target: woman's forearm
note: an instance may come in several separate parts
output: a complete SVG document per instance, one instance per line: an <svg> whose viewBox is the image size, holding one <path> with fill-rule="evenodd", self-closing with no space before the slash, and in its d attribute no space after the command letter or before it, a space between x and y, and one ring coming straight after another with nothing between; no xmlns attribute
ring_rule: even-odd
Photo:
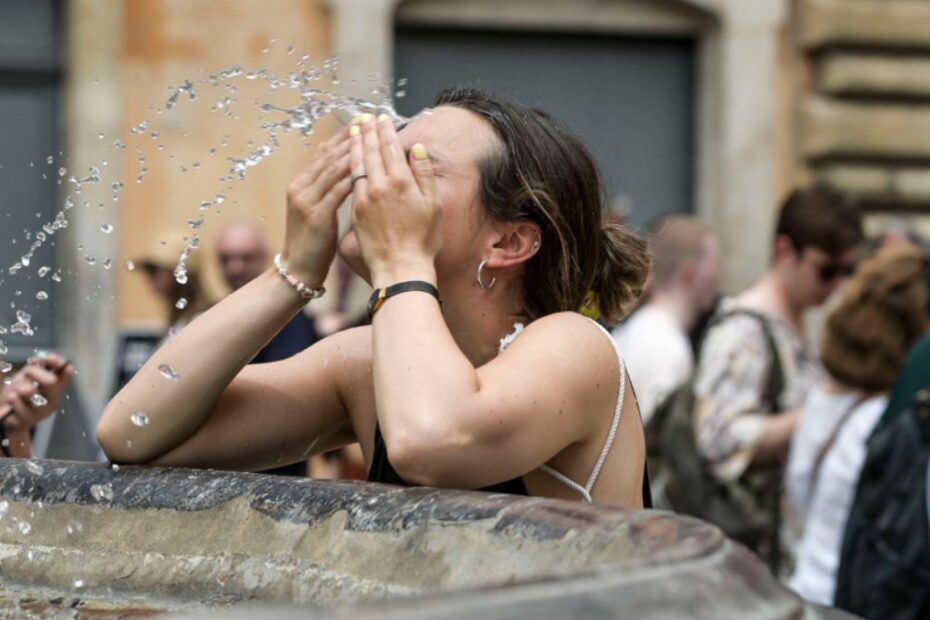
<svg viewBox="0 0 930 620"><path fill-rule="evenodd" d="M440 449L443 443L457 441L461 412L468 410L469 404L480 388L477 371L457 345L444 321L437 301L426 293L413 292L402 294L385 302L374 319L374 373L378 419L386 442L393 447L392 461L404 461L404 452L421 453L424 444ZM410 280L436 281L432 265L416 270L406 270L397 275L383 279L383 283Z"/></svg>
<svg viewBox="0 0 930 620"><path fill-rule="evenodd" d="M199 429L210 415L221 394L239 372L300 309L305 302L274 270L269 270L208 310L161 346L131 380L108 404L97 430L98 441L110 459L121 462L147 462L177 446Z"/></svg>

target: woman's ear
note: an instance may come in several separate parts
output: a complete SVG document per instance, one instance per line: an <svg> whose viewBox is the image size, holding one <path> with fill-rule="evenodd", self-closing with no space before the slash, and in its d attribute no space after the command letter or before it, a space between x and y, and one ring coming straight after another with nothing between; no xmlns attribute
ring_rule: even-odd
<svg viewBox="0 0 930 620"><path fill-rule="evenodd" d="M517 221L503 224L499 231L499 238L493 245L491 254L487 259L487 266L494 268L504 268L517 265L527 261L535 255L541 249L542 237L539 225L528 221Z"/></svg>

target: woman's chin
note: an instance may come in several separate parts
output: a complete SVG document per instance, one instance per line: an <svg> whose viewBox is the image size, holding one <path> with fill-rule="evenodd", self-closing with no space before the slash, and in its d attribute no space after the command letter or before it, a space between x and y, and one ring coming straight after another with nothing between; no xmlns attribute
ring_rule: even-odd
<svg viewBox="0 0 930 620"><path fill-rule="evenodd" d="M340 256L355 274L362 278L366 283L371 284L370 274L362 256L357 235L354 230L350 229L343 237L338 246L338 252Z"/></svg>

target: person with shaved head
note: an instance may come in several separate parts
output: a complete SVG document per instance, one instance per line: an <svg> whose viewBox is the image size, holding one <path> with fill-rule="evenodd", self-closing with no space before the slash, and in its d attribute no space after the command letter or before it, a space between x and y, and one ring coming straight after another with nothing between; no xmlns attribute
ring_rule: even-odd
<svg viewBox="0 0 930 620"><path fill-rule="evenodd" d="M238 290L264 272L269 266L269 254L264 233L256 223L245 221L230 223L217 234L215 245L217 258L224 281L232 291ZM288 358L304 350L316 342L318 338L313 319L304 312L298 312L294 317L252 360L252 364L274 362ZM278 475L307 476L307 461L299 462L262 472Z"/></svg>

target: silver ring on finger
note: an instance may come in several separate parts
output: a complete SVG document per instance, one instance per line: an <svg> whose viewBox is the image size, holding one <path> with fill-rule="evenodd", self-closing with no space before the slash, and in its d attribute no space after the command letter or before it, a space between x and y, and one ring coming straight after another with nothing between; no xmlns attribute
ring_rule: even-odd
<svg viewBox="0 0 930 620"><path fill-rule="evenodd" d="M360 172L362 173L355 174L351 176L351 186L354 187L355 183L360 180L364 178L367 178L367 174L364 172Z"/></svg>

